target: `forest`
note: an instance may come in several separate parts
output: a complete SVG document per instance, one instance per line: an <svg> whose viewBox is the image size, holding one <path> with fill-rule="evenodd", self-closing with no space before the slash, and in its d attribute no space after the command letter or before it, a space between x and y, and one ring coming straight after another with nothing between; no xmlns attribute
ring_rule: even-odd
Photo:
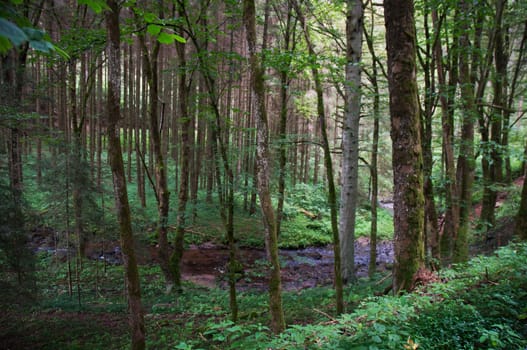
<svg viewBox="0 0 527 350"><path fill-rule="evenodd" d="M527 116L527 2L518 0L4 0L0 8L0 349L527 349Z"/></svg>

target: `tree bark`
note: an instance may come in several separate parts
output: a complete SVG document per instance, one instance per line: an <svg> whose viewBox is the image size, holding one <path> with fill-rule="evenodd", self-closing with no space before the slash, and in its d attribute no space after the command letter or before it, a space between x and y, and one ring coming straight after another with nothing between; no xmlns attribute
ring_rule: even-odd
<svg viewBox="0 0 527 350"><path fill-rule="evenodd" d="M515 222L514 234L523 240L527 240L527 181L524 181L527 177L524 173L524 179L522 190L520 207L519 207ZM525 152L527 153L527 146L526 144Z"/></svg>
<svg viewBox="0 0 527 350"><path fill-rule="evenodd" d="M108 56L108 79L107 112L108 154L112 173L116 207L120 230L120 237L126 280L132 343L130 347L134 350L145 350L145 329L143 311L141 301L141 292L137 265L134 248L134 242L131 221L131 215L128 198L125 173L120 140L120 130L117 124L121 118L120 111L120 81L121 77L120 66L120 39L119 16L120 8L115 0L108 0L107 4L111 8L106 13L106 23L108 38L107 52Z"/></svg>
<svg viewBox="0 0 527 350"><path fill-rule="evenodd" d="M158 222L157 227L159 248L158 252L160 266L165 278L166 289L170 293L175 283L173 274L170 268L168 245L168 228L169 202L170 192L168 186L166 165L162 145L161 132L159 120L158 102L159 98L159 81L158 72L160 43L156 40L150 51L146 44L145 34L141 32L138 36L142 52L145 71L149 89L149 98L148 111L150 126L150 144L153 149L154 161L155 185L153 189L156 194L156 199L158 208ZM163 6L161 2L158 6ZM139 24L139 18L136 19Z"/></svg>
<svg viewBox="0 0 527 350"><path fill-rule="evenodd" d="M292 20L292 10L291 5L288 1L287 5L286 24L284 35L284 52L291 54L287 59L279 73L280 79L280 109L279 132L279 168L278 191L278 197L276 221L276 228L278 237L281 231L281 224L283 216L283 210L285 198L287 157L287 127L289 86L290 82L289 72L291 68L292 54L294 51L295 43L291 41L291 37L294 26Z"/></svg>
<svg viewBox="0 0 527 350"><path fill-rule="evenodd" d="M452 98L457 82L457 45L454 38L452 49L447 53L450 60L450 76L448 86L446 78L446 70L443 64L443 55L441 45L441 41L437 40L434 47L434 51L438 81L439 100L441 109L442 133L442 154L445 171L445 210L443 231L440 237L439 257L443 255L450 256L452 251L452 246L453 238L457 233L459 222L459 207L456 180L456 176L454 152L454 121L452 103ZM439 37L439 33L441 28L440 21L437 11L432 11L432 19L435 33L434 36ZM457 11L454 18L457 19Z"/></svg>
<svg viewBox="0 0 527 350"><path fill-rule="evenodd" d="M341 314L344 310L343 293L343 281L341 265L342 261L338 221L337 195L334 181L333 166L329 141L327 134L327 124L325 114L322 84L317 66L315 64L311 66L312 74L314 79L317 98L317 114L320 125L322 140L322 146L324 154L324 161L328 186L328 204L330 208L331 224L333 238L334 260L334 282L336 294L336 310L337 314ZM313 57L317 57L311 39L310 33L302 11L296 0L293 0L293 4L300 22L302 26L309 53ZM360 12L363 12L361 7Z"/></svg>
<svg viewBox="0 0 527 350"><path fill-rule="evenodd" d="M416 39L413 0L400 1L392 0L386 0L384 4L387 48L388 58L388 77L390 97L391 132L394 181L394 240L395 260L393 276L393 292L397 294L402 291L413 289L415 275L424 263L424 244L423 240L424 224L423 165L421 143L418 92L416 77Z"/></svg>
<svg viewBox="0 0 527 350"><path fill-rule="evenodd" d="M380 97L378 79L378 58L376 54L373 40L374 26L374 19L375 11L372 6L371 11L371 26L369 32L364 28L365 37L369 52L372 57L372 71L368 76L373 89L374 96L373 105L373 113L374 121L373 132L372 149L370 165L371 187L371 198L370 203L371 209L370 246L370 257L368 269L369 278L373 277L376 271L377 247L377 226L378 220L377 216L378 198L378 153L379 139Z"/></svg>
<svg viewBox="0 0 527 350"><path fill-rule="evenodd" d="M339 229L341 249L342 275L344 283L351 282L355 279L354 254L355 228L356 211L358 199L359 136L359 127L361 103L361 69L360 65L362 50L363 14L362 2L358 0L347 0L346 38L347 45L346 50L345 108L344 123L342 133L342 172L341 199Z"/></svg>
<svg viewBox="0 0 527 350"><path fill-rule="evenodd" d="M459 47L460 51L459 62L459 76L463 117L461 135L461 144L458 158L457 173L456 175L459 195L459 225L457 234L454 238L453 259L456 263L468 260L468 236L470 228L470 213L472 206L472 186L474 178L475 159L474 158L474 125L475 115L474 86L472 82L469 65L471 46L469 38L469 29L467 21L463 21L461 27L461 34L459 40ZM461 17L468 16L471 10L468 4L465 0L461 0L459 5Z"/></svg>
<svg viewBox="0 0 527 350"><path fill-rule="evenodd" d="M256 17L254 0L243 0L243 19L248 46L251 77L252 100L254 101L254 111L256 118L257 140L256 158L257 188L260 201L265 232L269 246L271 268L269 286L271 321L271 328L276 333L282 332L285 328L285 323L282 305L280 268L274 210L272 206L269 181L270 177L269 131L265 101L264 71L256 50Z"/></svg>
<svg viewBox="0 0 527 350"><path fill-rule="evenodd" d="M181 125L181 134L180 139L182 148L181 153L180 167L181 171L178 196L178 200L176 224L176 235L174 243L174 250L171 256L170 261L172 272L174 276L175 286L178 291L182 290L181 281L181 261L184 249L184 240L186 220L186 209L189 196L190 178L189 180L191 148L191 122L192 118L189 115L188 107L190 91L186 71L187 60L186 59L186 45L182 43L178 42L176 48L180 70L178 92L178 96ZM181 4L178 4L178 14L184 18L185 14Z"/></svg>
<svg viewBox="0 0 527 350"><path fill-rule="evenodd" d="M508 59L504 45L504 36L502 20L505 1L500 0L496 2L497 7L494 34L494 54L495 74L492 83L494 94L490 119L490 138L488 154L482 156L489 157L487 164L488 169L484 183L484 190L482 202L482 207L479 226L486 231L490 230L495 224L495 208L497 199L498 191L496 186L503 182L503 163L502 159L503 155L502 144L502 129L504 113L504 109L506 105L505 90L507 75L507 67Z"/></svg>

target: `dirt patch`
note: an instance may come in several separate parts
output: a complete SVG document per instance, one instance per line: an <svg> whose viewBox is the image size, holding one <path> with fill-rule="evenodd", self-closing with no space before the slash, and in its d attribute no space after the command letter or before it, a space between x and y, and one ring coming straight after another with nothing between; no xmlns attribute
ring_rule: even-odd
<svg viewBox="0 0 527 350"><path fill-rule="evenodd" d="M332 246L325 246L291 250L280 250L279 254L281 265L282 286L284 290L296 290L321 286L331 285L333 281L334 255ZM223 288L227 288L227 277L228 249L193 247L185 251L182 264L182 272L183 278L200 285L210 287L219 286ZM267 289L268 264L263 250L251 249L239 249L238 258L243 266L243 272L237 282L237 287L241 290L253 289L262 290ZM369 239L358 239L355 246L357 276L362 277L366 276L369 262ZM393 243L389 241L383 241L378 244L377 251L377 266L380 271L391 268L393 261Z"/></svg>

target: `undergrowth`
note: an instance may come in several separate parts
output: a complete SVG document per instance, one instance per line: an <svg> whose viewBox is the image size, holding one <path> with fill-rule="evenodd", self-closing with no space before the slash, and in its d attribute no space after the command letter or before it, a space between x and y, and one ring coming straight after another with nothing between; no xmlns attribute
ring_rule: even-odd
<svg viewBox="0 0 527 350"><path fill-rule="evenodd" d="M162 274L157 266L143 266L141 271L148 349L386 349L525 349L527 342L527 243L500 248L491 256L479 256L464 264L439 271L438 283L421 286L416 292L399 296L371 296L385 288L380 282L383 276L371 281L365 279L346 289L345 296L348 312L337 318L334 314L334 292L330 287L285 292L283 298L288 328L280 335L272 335L267 325L269 321L267 293L249 290L239 293L239 322L230 322L227 290L209 289L185 282L183 294L165 295ZM68 293L66 278L67 264L42 255L40 259L38 278L43 288L38 303L25 310L8 309L0 318L0 345L9 345L13 348L72 349L123 349L128 347L128 330L126 324L126 300L121 283L123 271L122 266L104 266L87 261L80 275L81 304L74 288L72 297ZM9 343L8 339L19 339L17 343Z"/></svg>

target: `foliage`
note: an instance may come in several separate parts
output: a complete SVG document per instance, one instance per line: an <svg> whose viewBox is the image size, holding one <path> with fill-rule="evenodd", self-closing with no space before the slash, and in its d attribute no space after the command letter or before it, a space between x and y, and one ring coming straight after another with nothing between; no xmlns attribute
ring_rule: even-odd
<svg viewBox="0 0 527 350"><path fill-rule="evenodd" d="M67 144L62 146L62 153L55 156L43 157L40 165L43 170L42 175L42 181L38 192L42 194L40 201L34 203L41 214L41 222L57 229L65 229L69 224L71 230L75 218L74 214L72 194L74 188L78 188L82 199L82 220L86 226L84 229L89 232L102 232L103 228L108 231L112 226L100 219L103 217L101 209L99 205L98 196L101 195L97 189L90 175L90 167L86 159L76 160L69 148L72 146Z"/></svg>
<svg viewBox="0 0 527 350"><path fill-rule="evenodd" d="M36 292L34 274L34 256L27 245L28 237L25 224L30 212L26 202L22 197L22 203L15 203L12 190L6 180L8 179L5 168L0 167L0 211L3 215L0 215L0 305L11 307L31 300ZM22 223L21 227L18 223Z"/></svg>
<svg viewBox="0 0 527 350"><path fill-rule="evenodd" d="M185 292L176 296L164 294L164 281L158 266L142 266L140 270L148 332L148 346L152 348L203 349L410 349L416 346L420 349L522 349L527 346L525 324L527 317L527 288L525 282L527 271L527 244L514 244L499 250L492 256L479 256L464 264L440 271L441 282L424 286L416 292L399 297L387 296L371 296L373 292L382 288L377 281L362 281L348 289L346 300L351 311L337 319L331 316L334 300L334 291L328 287L283 293L289 328L279 336L273 336L267 327L267 294L257 291L246 291L239 294L240 320L235 324L228 320L229 311L228 292L220 289L209 289L185 283ZM0 317L2 336L25 333L30 335L22 338L30 344L40 343L44 349L126 348L126 300L123 294L122 266L102 266L101 262L86 261L80 276L83 305L80 309L74 296L68 296L66 279L67 265L49 255L40 255L38 277L42 290L43 303L35 306L28 316L10 315L9 324L5 317ZM113 327L102 327L109 322Z"/></svg>
<svg viewBox="0 0 527 350"><path fill-rule="evenodd" d="M17 7L23 2L16 0L0 3L0 53L4 54L14 47L19 47L26 43L33 49L40 52L47 53L55 52L64 58L68 58L68 54L58 47L51 43L50 38L44 31L33 27L28 18L22 15Z"/></svg>

